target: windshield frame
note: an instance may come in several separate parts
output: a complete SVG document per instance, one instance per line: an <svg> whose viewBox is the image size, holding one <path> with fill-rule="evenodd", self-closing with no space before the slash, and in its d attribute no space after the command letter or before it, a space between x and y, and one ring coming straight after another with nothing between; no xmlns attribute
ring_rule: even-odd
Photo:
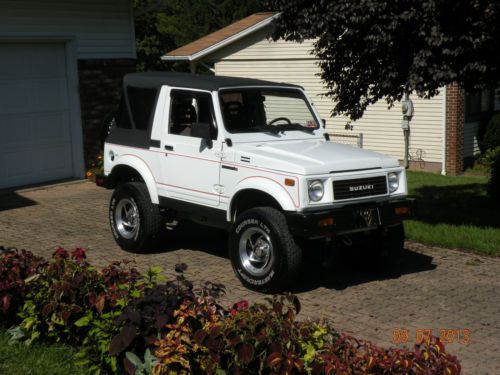
<svg viewBox="0 0 500 375"><path fill-rule="evenodd" d="M284 86L250 85L248 86L229 86L220 88L217 92L219 110L221 115L222 122L225 132L232 135L238 135L272 134L275 132L269 131L248 131L238 132L230 131L226 126L222 105L223 101L221 96L225 91L250 90L259 90L263 91L267 90L272 91L285 91L298 93L305 103L312 116L312 118L316 123L316 128L310 128L303 126L304 129L292 129L284 130L284 132L303 133L308 130L312 134L321 129L321 121L312 103L304 91L301 87L282 85ZM266 127L267 125L261 125ZM278 129L276 129L277 133Z"/></svg>

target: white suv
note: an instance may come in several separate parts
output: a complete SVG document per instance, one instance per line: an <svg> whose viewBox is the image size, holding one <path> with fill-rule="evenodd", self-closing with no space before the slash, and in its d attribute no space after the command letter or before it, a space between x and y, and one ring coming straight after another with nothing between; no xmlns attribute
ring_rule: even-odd
<svg viewBox="0 0 500 375"><path fill-rule="evenodd" d="M405 172L395 159L384 155L329 141L317 112L302 88L294 85L241 78L153 72L125 75L123 96L105 144L104 157L104 176L97 179L99 185L115 189L109 207L109 216L112 232L118 244L125 250L146 251L162 229L166 220L188 220L229 230L229 254L235 273L246 287L261 291L279 291L290 285L300 268L308 239L343 239L344 243L360 240L371 247L367 256L393 260L403 248L404 236L401 220L409 216L414 202L406 198L407 188Z"/></svg>

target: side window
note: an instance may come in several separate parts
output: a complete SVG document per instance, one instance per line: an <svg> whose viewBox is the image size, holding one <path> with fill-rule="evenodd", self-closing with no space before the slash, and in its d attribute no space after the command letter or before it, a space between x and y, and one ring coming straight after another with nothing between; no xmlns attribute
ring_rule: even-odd
<svg viewBox="0 0 500 375"><path fill-rule="evenodd" d="M211 139L217 139L217 128L216 128L211 95L208 93L189 91L177 90L172 90L171 95L171 105L169 125L169 134L173 134L191 137L191 128L193 123L208 123L211 128Z"/></svg>
<svg viewBox="0 0 500 375"><path fill-rule="evenodd" d="M127 87L127 93L134 125L136 129L143 130L148 130L155 106L157 93L156 89L147 88Z"/></svg>
<svg viewBox="0 0 500 375"><path fill-rule="evenodd" d="M115 119L117 128L131 129L132 127L128 113L127 105L126 104L124 95L122 95L118 109Z"/></svg>

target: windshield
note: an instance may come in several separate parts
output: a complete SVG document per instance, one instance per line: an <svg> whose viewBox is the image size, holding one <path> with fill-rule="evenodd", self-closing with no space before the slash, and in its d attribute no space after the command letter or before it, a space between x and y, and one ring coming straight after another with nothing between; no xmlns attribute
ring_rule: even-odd
<svg viewBox="0 0 500 375"><path fill-rule="evenodd" d="M320 127L313 114L309 104L301 91L294 89L241 88L236 89L225 89L220 92L220 103L226 129L232 133L269 132L276 133L288 131L302 131L311 132Z"/></svg>

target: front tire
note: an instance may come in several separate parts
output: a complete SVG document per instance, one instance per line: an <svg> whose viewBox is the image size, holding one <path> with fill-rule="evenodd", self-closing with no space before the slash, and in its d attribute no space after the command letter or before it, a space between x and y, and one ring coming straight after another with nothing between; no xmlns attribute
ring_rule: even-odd
<svg viewBox="0 0 500 375"><path fill-rule="evenodd" d="M111 229L116 242L123 250L135 252L144 252L150 249L160 230L162 221L158 206L152 203L147 188L144 183L138 182L129 182L117 187L113 193L109 207L109 217Z"/></svg>
<svg viewBox="0 0 500 375"><path fill-rule="evenodd" d="M281 291L292 283L295 277L299 273L302 260L302 252L300 248L295 242L289 230L284 215L276 209L269 207L258 207L246 211L237 218L229 237L229 249L231 262L236 275L247 288L261 292L276 292Z"/></svg>

